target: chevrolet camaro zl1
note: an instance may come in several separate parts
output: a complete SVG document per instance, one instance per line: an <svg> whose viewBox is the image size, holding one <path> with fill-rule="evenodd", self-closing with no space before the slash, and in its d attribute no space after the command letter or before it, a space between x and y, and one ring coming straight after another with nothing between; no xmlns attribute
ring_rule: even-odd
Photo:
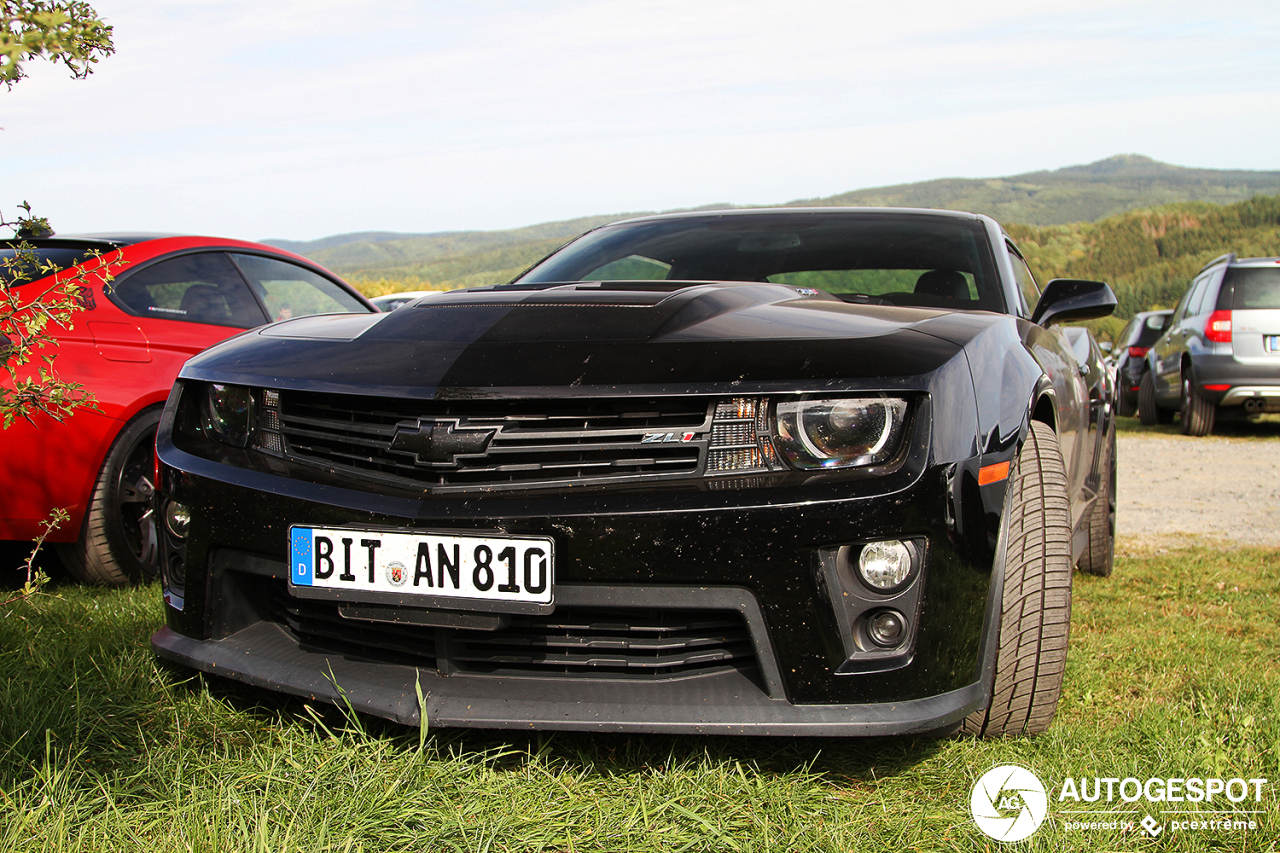
<svg viewBox="0 0 1280 853"><path fill-rule="evenodd" d="M1114 381L1088 331L1060 324L1110 314L1116 299L1105 283L1060 279L1040 288L1002 227L987 217L956 212L833 208L704 212L639 218L594 229L505 284L427 297L388 314L308 317L253 330L196 356L182 369L159 426L161 553L167 623L152 639L159 656L211 673L416 724L584 730L856 735L965 730L986 735L1037 733L1051 722L1064 674L1073 568L1108 575L1114 538Z"/></svg>

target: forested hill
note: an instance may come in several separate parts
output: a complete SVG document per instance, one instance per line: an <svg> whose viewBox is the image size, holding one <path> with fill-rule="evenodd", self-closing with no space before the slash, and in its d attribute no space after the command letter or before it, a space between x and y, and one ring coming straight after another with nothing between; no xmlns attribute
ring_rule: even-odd
<svg viewBox="0 0 1280 853"><path fill-rule="evenodd" d="M1007 225L1007 230L1021 248L1041 283L1055 277L1098 279L1110 282L1119 300L1116 316L1123 319L1138 311L1173 307L1183 294L1190 280L1206 263L1229 251L1244 257L1280 257L1280 196L1272 195L1226 205L1203 203L1182 203L1126 213L1096 222L1053 226Z"/></svg>
<svg viewBox="0 0 1280 853"><path fill-rule="evenodd" d="M507 247L551 244L552 248L593 227L639 214L620 213L585 217L506 230L441 232L428 234L413 234L386 232L363 232L334 236L308 242L268 239L261 241L305 256L343 275L359 278L386 272L394 278L409 275L423 278L424 266L440 258L484 256ZM491 271L485 268L485 259L481 257L474 263L467 263L463 273ZM542 256L534 253L532 259Z"/></svg>
<svg viewBox="0 0 1280 853"><path fill-rule="evenodd" d="M1120 155L1090 164L993 179L947 179L849 192L827 198L798 201L792 205L835 205L942 208L986 214L1001 222L1043 226L1094 221L1131 210L1187 201L1199 201L1226 204L1261 195L1280 194L1280 172L1191 169L1166 164L1138 155Z"/></svg>
<svg viewBox="0 0 1280 853"><path fill-rule="evenodd" d="M1138 155L1121 155L1091 164L992 179L947 179L853 191L824 198L793 201L784 206L896 206L955 209L987 214L1004 223L1048 225L1090 221L1136 209L1184 201L1205 201L1225 204L1263 194L1280 194L1280 172L1191 169L1166 164ZM438 281L424 265L441 258L467 256L511 247L528 246L511 265L518 269L540 257L540 253L594 226L639 214L615 213L540 224L512 230L443 232L431 234L366 232L338 235L307 242L270 239L263 241L305 255L340 273L358 278L415 276L423 280ZM478 264L450 264L450 271L465 275L496 271L484 268L493 256ZM499 253L498 262L510 261L509 253Z"/></svg>
<svg viewBox="0 0 1280 853"><path fill-rule="evenodd" d="M906 206L961 209L992 215L1014 234L1042 282L1054 277L1100 278L1113 284L1120 301L1117 317L1176 303L1191 276L1208 260L1231 250L1243 256L1280 256L1280 172L1184 169L1134 155L1124 155L1087 165L998 179L934 181L841 194L827 198L790 202L789 206ZM420 235L373 232L336 236L307 243L268 241L308 256L350 279L369 295L412 289L446 289L504 282L570 238L596 225L638 214L619 214L579 218L503 231L454 232Z"/></svg>

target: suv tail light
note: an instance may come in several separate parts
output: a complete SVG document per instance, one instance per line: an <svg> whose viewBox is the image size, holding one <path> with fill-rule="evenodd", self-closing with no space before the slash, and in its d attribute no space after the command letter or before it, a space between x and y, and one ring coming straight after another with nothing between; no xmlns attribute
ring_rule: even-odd
<svg viewBox="0 0 1280 853"><path fill-rule="evenodd" d="M1217 310L1210 315L1207 321L1204 334L1208 340L1219 343L1232 343L1232 327L1231 310Z"/></svg>
<svg viewBox="0 0 1280 853"><path fill-rule="evenodd" d="M1135 346L1130 346L1128 349L1128 354L1131 359L1143 359L1149 350L1149 347Z"/></svg>

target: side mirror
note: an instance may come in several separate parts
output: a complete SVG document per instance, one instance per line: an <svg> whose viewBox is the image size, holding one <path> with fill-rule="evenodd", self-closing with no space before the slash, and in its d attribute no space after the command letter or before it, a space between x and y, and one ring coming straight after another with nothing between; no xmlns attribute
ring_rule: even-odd
<svg viewBox="0 0 1280 853"><path fill-rule="evenodd" d="M1113 351L1113 346L1112 342L1108 341L1104 341L1099 343L1099 347L1102 352L1109 354Z"/></svg>
<svg viewBox="0 0 1280 853"><path fill-rule="evenodd" d="M1054 279L1048 282L1032 315L1032 322L1047 327L1055 323L1078 321L1103 317L1112 314L1117 304L1117 298L1105 282L1071 279Z"/></svg>

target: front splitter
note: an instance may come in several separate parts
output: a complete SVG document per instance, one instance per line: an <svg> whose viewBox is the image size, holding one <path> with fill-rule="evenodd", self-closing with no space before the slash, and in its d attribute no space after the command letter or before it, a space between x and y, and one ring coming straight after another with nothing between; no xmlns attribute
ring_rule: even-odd
<svg viewBox="0 0 1280 853"><path fill-rule="evenodd" d="M655 682L563 677L527 677L462 674L443 677L434 670L306 650L277 623L257 622L222 640L196 641L165 627L152 636L152 648L160 658L259 687L351 708L411 726L420 725L419 689L430 726L575 731L808 736L873 736L919 734L954 728L985 700L981 683L927 698L899 702L846 705L797 705L768 695L748 676L735 670Z"/></svg>

